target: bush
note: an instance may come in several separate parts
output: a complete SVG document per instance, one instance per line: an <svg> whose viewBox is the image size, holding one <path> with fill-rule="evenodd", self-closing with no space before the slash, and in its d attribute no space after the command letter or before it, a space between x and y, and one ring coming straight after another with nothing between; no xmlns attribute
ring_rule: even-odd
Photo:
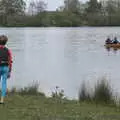
<svg viewBox="0 0 120 120"><path fill-rule="evenodd" d="M84 83L82 84L79 94L79 101L88 101L96 103L112 104L113 104L117 103L116 102L115 98L113 97L113 93L112 89L109 84L107 80L104 78L102 78L102 79L98 81L94 88L94 92L92 94L92 92L90 93L88 92Z"/></svg>
<svg viewBox="0 0 120 120"><path fill-rule="evenodd" d="M96 84L93 98L94 99L96 103L104 103L108 104L109 103L113 103L114 102L113 98L113 94L112 89L109 84L108 81L107 82L104 78L100 81L98 81L97 86Z"/></svg>
<svg viewBox="0 0 120 120"><path fill-rule="evenodd" d="M18 91L19 94L22 95L37 95L44 96L46 95L42 92L39 92L38 88L39 90L39 84L38 83L34 83L33 81L33 84L27 87L22 88L19 90Z"/></svg>
<svg viewBox="0 0 120 120"><path fill-rule="evenodd" d="M79 101L90 101L91 100L90 95L87 90L84 82L81 86L81 90L79 92Z"/></svg>

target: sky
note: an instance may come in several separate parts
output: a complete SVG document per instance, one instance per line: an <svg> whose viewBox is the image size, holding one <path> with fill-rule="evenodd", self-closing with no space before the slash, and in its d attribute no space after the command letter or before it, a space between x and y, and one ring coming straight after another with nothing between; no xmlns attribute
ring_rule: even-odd
<svg viewBox="0 0 120 120"><path fill-rule="evenodd" d="M53 11L51 10L56 10L56 8L57 8L62 5L63 5L63 1L65 0L44 0L48 5L47 4L47 9ZM88 0L79 0L84 2ZM29 1L31 0L26 0Z"/></svg>
<svg viewBox="0 0 120 120"><path fill-rule="evenodd" d="M63 5L63 0L45 0L48 4L48 10L56 10L56 8L57 8L62 5Z"/></svg>
<svg viewBox="0 0 120 120"><path fill-rule="evenodd" d="M56 8L57 8L62 5L63 5L64 0L43 0L46 1L48 4L48 10L56 10ZM79 0L84 2L88 0Z"/></svg>

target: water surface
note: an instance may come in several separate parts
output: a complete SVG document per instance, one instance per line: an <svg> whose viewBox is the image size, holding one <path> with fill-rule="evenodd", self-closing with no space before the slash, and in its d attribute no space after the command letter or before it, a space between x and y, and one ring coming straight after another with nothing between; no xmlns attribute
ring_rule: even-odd
<svg viewBox="0 0 120 120"><path fill-rule="evenodd" d="M77 28L0 28L0 33L8 35L9 39L8 45L13 53L13 60L14 58L12 77L8 81L8 86L11 87L15 86L20 87L26 86L30 84L34 81L39 81L41 89L49 95L53 89L54 90L55 86L59 86L61 88L65 90L66 95L73 98L77 97L80 85L85 80L88 85L92 86L95 82L98 79L105 76L110 80L110 82L114 87L115 91L120 92L120 63L120 50L116 51L112 50L109 53L104 47L104 41L108 35L113 38L116 35L120 40L120 27L81 27Z"/></svg>

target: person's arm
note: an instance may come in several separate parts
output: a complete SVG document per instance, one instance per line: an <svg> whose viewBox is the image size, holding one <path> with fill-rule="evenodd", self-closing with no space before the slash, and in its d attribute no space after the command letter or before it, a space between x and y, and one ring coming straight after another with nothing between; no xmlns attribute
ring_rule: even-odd
<svg viewBox="0 0 120 120"><path fill-rule="evenodd" d="M9 71L11 74L12 66L12 61L13 63L12 58L12 54L10 50L8 50L9 56Z"/></svg>

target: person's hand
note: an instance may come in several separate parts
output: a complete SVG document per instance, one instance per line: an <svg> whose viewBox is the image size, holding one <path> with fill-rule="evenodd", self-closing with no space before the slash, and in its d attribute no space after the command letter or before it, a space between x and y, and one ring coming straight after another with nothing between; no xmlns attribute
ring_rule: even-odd
<svg viewBox="0 0 120 120"><path fill-rule="evenodd" d="M11 76L11 72L9 72L7 78L9 79Z"/></svg>

